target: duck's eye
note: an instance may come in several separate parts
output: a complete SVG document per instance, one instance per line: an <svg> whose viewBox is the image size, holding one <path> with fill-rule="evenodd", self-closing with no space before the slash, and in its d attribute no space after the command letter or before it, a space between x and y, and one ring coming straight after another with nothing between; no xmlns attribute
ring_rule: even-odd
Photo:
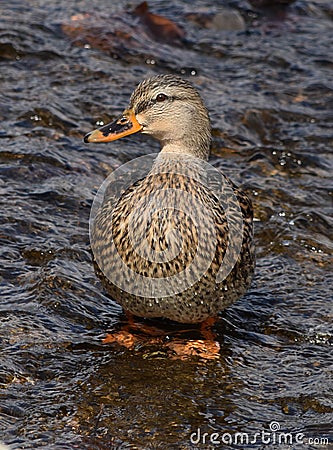
<svg viewBox="0 0 333 450"><path fill-rule="evenodd" d="M168 99L168 96L166 94L162 93L161 93L157 95L156 98L156 102L162 102Z"/></svg>

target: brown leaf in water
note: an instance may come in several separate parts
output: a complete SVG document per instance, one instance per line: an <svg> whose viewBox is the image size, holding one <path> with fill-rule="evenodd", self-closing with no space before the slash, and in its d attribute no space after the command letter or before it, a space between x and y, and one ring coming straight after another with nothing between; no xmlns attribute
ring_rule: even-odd
<svg viewBox="0 0 333 450"><path fill-rule="evenodd" d="M179 43L183 40L185 36L185 32L176 24L169 19L159 15L151 13L149 9L148 5L146 1L144 1L135 8L133 12L136 15L140 17L141 21L151 36L156 40L171 44L175 43Z"/></svg>

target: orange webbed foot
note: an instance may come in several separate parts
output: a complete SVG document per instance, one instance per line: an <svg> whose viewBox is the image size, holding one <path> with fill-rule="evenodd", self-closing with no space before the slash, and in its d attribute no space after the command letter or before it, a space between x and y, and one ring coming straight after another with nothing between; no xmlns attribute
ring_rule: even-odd
<svg viewBox="0 0 333 450"><path fill-rule="evenodd" d="M136 318L131 313L126 313L127 320L121 330L110 333L103 339L103 344L117 344L131 350L138 346L157 346L162 350L166 350L166 354L170 355L171 359L179 359L183 360L195 357L206 360L211 360L219 358L220 345L216 340L212 327L217 319L211 318L201 323L199 328L183 329L172 330L159 327L144 321ZM180 335L192 333L199 331L202 337L201 339L180 338Z"/></svg>
<svg viewBox="0 0 333 450"><path fill-rule="evenodd" d="M186 341L176 341L170 342L166 345L174 352L173 359L179 359L183 360L188 359L192 357L200 357L201 359L208 360L217 359L219 358L220 346L217 341L193 340Z"/></svg>

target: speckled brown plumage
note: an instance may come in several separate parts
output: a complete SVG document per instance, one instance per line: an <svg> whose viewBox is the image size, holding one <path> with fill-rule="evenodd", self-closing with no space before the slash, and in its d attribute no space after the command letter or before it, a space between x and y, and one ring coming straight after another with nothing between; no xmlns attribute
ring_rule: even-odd
<svg viewBox="0 0 333 450"><path fill-rule="evenodd" d="M147 176L128 187L116 201L112 193L112 187L106 191L103 204L94 220L91 230L97 272L109 294L128 311L142 317L161 317L185 323L197 323L215 315L239 298L250 286L254 268L254 256L251 202L243 192L229 181L224 182L228 195L224 197L224 208L214 190L199 178L205 179L205 170L196 162L207 159L210 142L210 126L207 112L198 93L190 83L172 75L154 77L141 83L131 97L130 110L134 112L143 133L151 134L161 141L162 149ZM192 275L198 280L186 289L177 293L160 297L153 292L151 296L142 296L129 293L108 280L123 269L118 254L132 271L150 279L170 279L170 293L173 288L173 277L192 265L195 257L208 267L204 272ZM230 253L237 252L237 244L240 249L236 262L228 276L219 283L215 279L222 264L228 247ZM149 199L156 194L167 201L168 208L149 214ZM135 231L139 238L133 246L130 236L130 215L139 205L140 213L135 224ZM210 211L214 224L214 233L209 226L209 219L203 208L197 208L198 203ZM238 233L237 213L240 209L243 219L243 233ZM172 238L174 229L181 238L182 246L178 248L177 240ZM147 248L164 258L151 258ZM229 237L233 227L236 238L231 243ZM157 96L162 93L166 98L156 102ZM197 226L199 222L202 235L198 235ZM176 191L185 193L180 199ZM225 211L226 203L227 198L228 218ZM177 170L177 164L181 164L182 170ZM112 238L114 245L109 245ZM199 238L201 245L198 251Z"/></svg>

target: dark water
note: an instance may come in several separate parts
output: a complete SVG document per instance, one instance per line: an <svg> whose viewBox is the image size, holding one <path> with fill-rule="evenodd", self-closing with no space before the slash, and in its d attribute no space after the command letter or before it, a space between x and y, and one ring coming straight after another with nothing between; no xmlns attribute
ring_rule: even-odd
<svg viewBox="0 0 333 450"><path fill-rule="evenodd" d="M163 45L145 34L132 16L123 12L136 5L121 0L115 5L108 1L13 1L0 4L0 51L1 267L0 439L13 449L155 449L236 448L302 449L333 448L332 265L333 13L331 1L297 1L285 10L257 10L245 1L152 1L152 10L173 20L185 29L187 41L184 45ZM214 137L211 162L248 190L255 206L257 258L256 277L248 294L222 314L214 330L221 347L219 359L206 362L195 357L185 360L173 359L149 342L132 350L101 343L107 331L119 328L124 319L120 308L105 295L93 271L88 232L89 214L94 195L107 174L124 162L159 149L156 143L136 136L108 145L83 145L82 136L100 123L117 115L126 106L131 89L145 76L166 72L184 73L199 88L211 113ZM71 15L88 12L107 34L109 52L98 43L78 46L61 31L61 24L69 23ZM225 31L198 25L194 12L218 13L226 4L233 8L243 31ZM115 38L115 30L125 30L126 39ZM249 441L236 441L237 432ZM281 432L291 434L286 442Z"/></svg>

